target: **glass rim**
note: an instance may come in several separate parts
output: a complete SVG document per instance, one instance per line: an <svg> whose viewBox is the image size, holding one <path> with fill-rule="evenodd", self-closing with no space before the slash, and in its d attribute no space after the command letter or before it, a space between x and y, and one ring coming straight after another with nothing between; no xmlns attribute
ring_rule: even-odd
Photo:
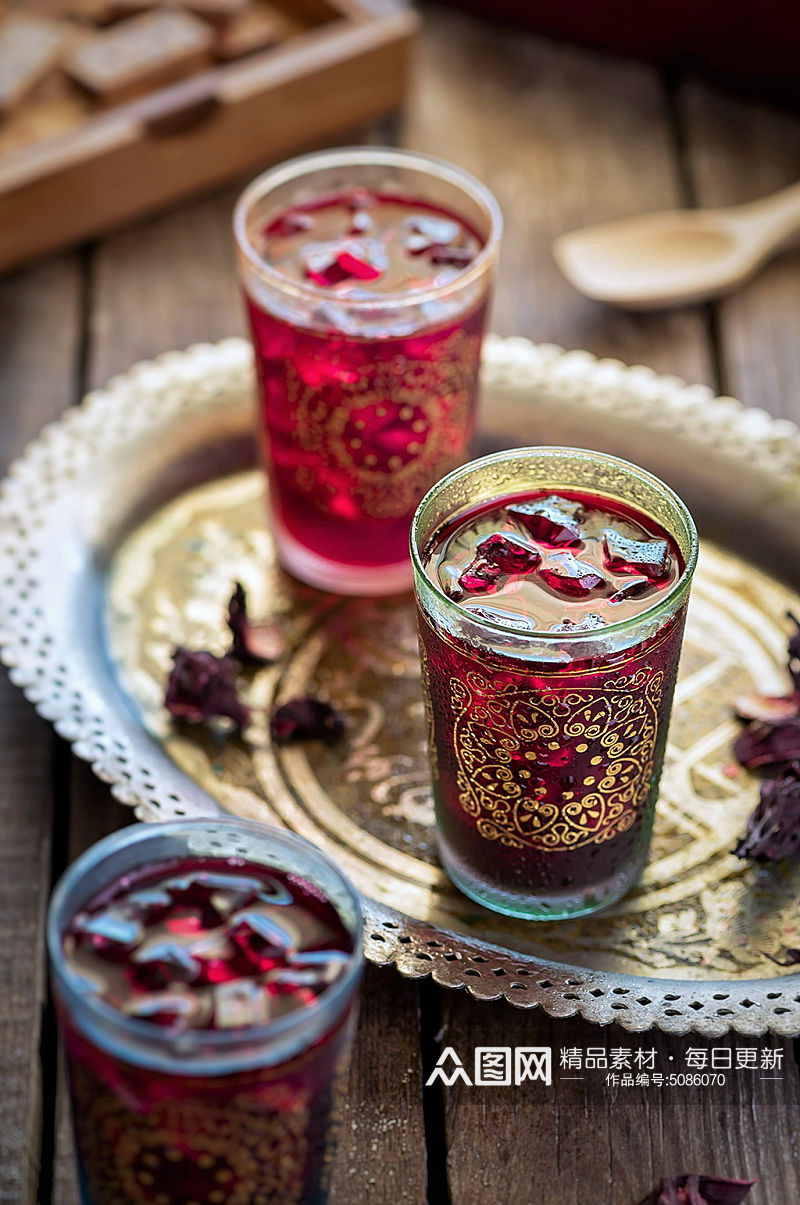
<svg viewBox="0 0 800 1205"><path fill-rule="evenodd" d="M75 1017L75 1007L106 1027L130 1049L129 1043L157 1051L168 1059L199 1054L198 1063L211 1062L227 1054L234 1054L244 1045L250 1046L290 1037L293 1032L308 1028L327 1011L336 1011L352 991L362 971L363 957L363 909L359 892L328 855L298 834L252 820L222 817L188 818L160 823L139 822L116 831L90 846L64 871L53 892L48 907L46 927L46 946L53 977L71 1018ZM63 917L67 896L86 873L119 851L164 835L179 835L190 830L207 831L216 826L231 827L244 834L253 833L306 856L309 850L333 871L354 908L353 948L344 972L319 995L313 1004L260 1025L227 1030L187 1029L178 1032L123 1013L96 996L82 993L71 983L64 971L62 941L64 930L72 916ZM300 868L292 873L314 880ZM186 1064L185 1073L191 1074L191 1064Z"/></svg>
<svg viewBox="0 0 800 1205"><path fill-rule="evenodd" d="M235 203L233 214L233 229L238 251L254 272L279 292L312 302L333 301L352 310L398 309L422 304L447 296L479 279L495 259L503 229L502 213L492 192L475 177L463 169L445 160L419 152L387 147L348 146L303 154L282 162L257 176L242 192ZM394 291L367 298L352 299L338 296L315 284L292 280L274 268L258 254L247 233L247 218L251 208L274 188L324 169L348 166L383 166L415 169L445 180L476 199L488 214L490 226L486 241L470 265L448 282L414 293Z"/></svg>
<svg viewBox="0 0 800 1205"><path fill-rule="evenodd" d="M669 609L679 595L688 589L697 563L699 547L699 539L696 525L689 509L677 493L660 478L626 459L590 449L556 445L542 445L504 450L476 459L458 467L442 478L424 495L413 516L410 532L410 551L415 580L415 593L419 595L418 583L419 578L450 614L466 618L478 626L507 637L512 636L519 640L583 643L626 632ZM601 461L606 464L619 466L664 494L682 518L689 534L689 548L681 574L663 595L642 611L595 630L556 632L546 630L520 631L504 624L483 618L460 606L425 572L420 545L420 525L423 509L452 482L464 477L486 466L510 460L522 460L533 455L561 454Z"/></svg>

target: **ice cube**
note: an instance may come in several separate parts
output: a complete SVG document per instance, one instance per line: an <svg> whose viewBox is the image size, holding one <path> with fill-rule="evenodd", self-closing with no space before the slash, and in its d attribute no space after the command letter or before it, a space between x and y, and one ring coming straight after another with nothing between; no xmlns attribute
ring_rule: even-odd
<svg viewBox="0 0 800 1205"><path fill-rule="evenodd" d="M376 239L354 239L325 244L310 244L302 254L303 263L307 276L315 283L323 287L331 286L349 280L373 281L379 278L388 266L388 254L382 243Z"/></svg>
<svg viewBox="0 0 800 1205"><path fill-rule="evenodd" d="M308 278L321 287L333 286L350 278L350 274L339 265L336 245L319 245L315 244L307 247L301 257Z"/></svg>
<svg viewBox="0 0 800 1205"><path fill-rule="evenodd" d="M458 566L446 565L439 569L439 577L440 583L445 593L451 598L457 601L461 599L463 595L463 591L458 581Z"/></svg>
<svg viewBox="0 0 800 1205"><path fill-rule="evenodd" d="M176 982L192 983L196 980L201 970L201 964L192 955L186 947L178 943L161 940L146 941L131 956L136 981L142 986L151 989L165 988L170 984Z"/></svg>
<svg viewBox="0 0 800 1205"><path fill-rule="evenodd" d="M530 618L517 612L512 612L499 607L483 605L471 605L467 602L464 609L481 619L515 629L515 630L531 632L536 630L535 622Z"/></svg>
<svg viewBox="0 0 800 1205"><path fill-rule="evenodd" d="M232 950L226 931L221 929L217 929L209 933L205 933L192 940L187 948L192 956L202 960L230 958Z"/></svg>
<svg viewBox="0 0 800 1205"><path fill-rule="evenodd" d="M260 985L250 980L235 980L216 986L213 990L214 1023L218 1029L244 1028L249 1026L265 1024L270 1018L269 997Z"/></svg>
<svg viewBox="0 0 800 1205"><path fill-rule="evenodd" d="M352 956L345 951L330 948L319 950L309 950L301 951L292 958L291 967L299 969L313 969L319 974L323 976L326 982L332 982L350 961Z"/></svg>
<svg viewBox="0 0 800 1205"><path fill-rule="evenodd" d="M281 927L288 936L289 956L296 957L300 953L303 959L307 958L308 952L322 949L328 952L336 944L340 935L323 916L316 915L308 906L295 904L291 907L282 910L278 916ZM304 894L317 900L329 908L327 898L311 883L301 880Z"/></svg>
<svg viewBox="0 0 800 1205"><path fill-rule="evenodd" d="M499 580L503 575L503 569L495 561L480 557L476 557L464 570L459 577L458 581L460 586L471 592L479 592L489 593L498 589Z"/></svg>
<svg viewBox="0 0 800 1205"><path fill-rule="evenodd" d="M202 1025L208 1010L197 996L187 991L172 991L129 998L121 1002L120 1007L129 1016L149 1021L162 1026L177 1026Z"/></svg>
<svg viewBox="0 0 800 1205"><path fill-rule="evenodd" d="M461 232L460 224L449 218L423 214L415 214L405 219L405 225L412 233L411 238L426 239L425 243L421 250L440 245L445 246L454 242Z"/></svg>
<svg viewBox="0 0 800 1205"><path fill-rule="evenodd" d="M130 917L150 924L169 909L172 903L172 898L168 892L160 888L151 888L134 892L127 896L125 906Z"/></svg>
<svg viewBox="0 0 800 1205"><path fill-rule="evenodd" d="M407 237L404 245L407 252L412 255L419 255L428 250L431 245L429 238L421 234L412 234Z"/></svg>
<svg viewBox="0 0 800 1205"><path fill-rule="evenodd" d="M350 234L363 234L372 230L373 226L373 219L366 210L361 209L354 213L350 226Z"/></svg>
<svg viewBox="0 0 800 1205"><path fill-rule="evenodd" d="M291 967L276 968L265 975L265 983L277 987L280 991L290 993L295 991L299 988L313 989L317 992L321 992L332 980L325 978L322 968L298 969Z"/></svg>
<svg viewBox="0 0 800 1205"><path fill-rule="evenodd" d="M538 548L521 538L509 532L502 533L498 532L487 535L478 542L476 549L479 557L490 561L498 565L505 574L523 574L535 569L541 559L541 554Z"/></svg>
<svg viewBox="0 0 800 1205"><path fill-rule="evenodd" d="M511 533L496 532L483 537L476 546L476 556L458 578L459 585L466 590L483 593L492 592L498 588L500 577L504 575L526 573L532 571L540 561L541 555L537 548L523 539Z"/></svg>
<svg viewBox="0 0 800 1205"><path fill-rule="evenodd" d="M639 576L632 578L621 586L608 600L609 605L616 606L623 602L639 596L648 590L652 585L651 580L647 577Z"/></svg>
<svg viewBox="0 0 800 1205"><path fill-rule="evenodd" d="M292 935L288 928L284 926L263 912L253 909L238 913L231 921L234 926L242 926L248 928L263 941L286 948L292 945Z"/></svg>
<svg viewBox="0 0 800 1205"><path fill-rule="evenodd" d="M564 552L551 555L540 570L540 577L552 590L573 597L585 597L604 586L607 582L594 565L577 559L573 554Z"/></svg>
<svg viewBox="0 0 800 1205"><path fill-rule="evenodd" d="M546 497L525 502L510 503L506 508L507 513L515 520L523 525L534 538L551 546L560 547L578 544L581 539L580 519L582 514L581 504L553 495Z"/></svg>
<svg viewBox="0 0 800 1205"><path fill-rule="evenodd" d="M551 626L550 631L566 633L590 631L605 627L606 623L602 617L595 613L587 613L581 619L574 621L568 618L564 618L561 622Z"/></svg>
<svg viewBox="0 0 800 1205"><path fill-rule="evenodd" d="M263 971L284 958L288 949L293 946L293 935L267 915L252 909L232 916L228 931L230 940L246 959L248 963L258 970Z"/></svg>
<svg viewBox="0 0 800 1205"><path fill-rule="evenodd" d="M110 907L92 915L79 914L73 923L76 929L83 937L85 943L101 956L113 960L120 960L126 958L142 939L143 929L139 920L128 915L119 908Z"/></svg>
<svg viewBox="0 0 800 1205"><path fill-rule="evenodd" d="M667 540L636 540L628 538L611 528L605 528L603 534L606 556L606 563L610 569L616 572L645 575L652 580L662 580L669 575L671 564Z"/></svg>
<svg viewBox="0 0 800 1205"><path fill-rule="evenodd" d="M343 951L331 950L301 953L291 960L290 965L273 969L265 977L265 982L276 985L283 991L292 991L299 987L312 988L319 992L328 986L340 976L349 962L351 956Z"/></svg>
<svg viewBox="0 0 800 1205"><path fill-rule="evenodd" d="M200 966L197 982L203 984L213 984L226 982L238 977L244 968L250 965L247 960L242 958L239 948L232 942L224 931L219 929L194 940L189 947L189 952L199 962Z"/></svg>

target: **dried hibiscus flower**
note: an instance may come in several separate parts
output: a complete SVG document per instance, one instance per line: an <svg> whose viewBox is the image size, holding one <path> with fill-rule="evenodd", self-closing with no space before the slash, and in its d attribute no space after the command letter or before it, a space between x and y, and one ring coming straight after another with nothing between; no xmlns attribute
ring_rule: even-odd
<svg viewBox="0 0 800 1205"><path fill-rule="evenodd" d="M748 821L745 833L733 852L737 857L761 861L778 861L800 852L800 763L796 762L786 768L779 778L765 780L761 786L760 802Z"/></svg>
<svg viewBox="0 0 800 1205"><path fill-rule="evenodd" d="M276 708L271 719L271 731L274 740L280 744L319 739L331 744L337 741L343 734L345 727L344 717L329 704L321 700L308 696L300 696L292 699Z"/></svg>
<svg viewBox="0 0 800 1205"><path fill-rule="evenodd" d="M219 657L208 651L194 651L178 646L173 655L173 663L166 690L165 705L172 716L190 723L201 723L214 718L229 718L237 729L240 733L250 721L250 709L239 701L236 690L236 668L234 660L228 656Z"/></svg>
<svg viewBox="0 0 800 1205"><path fill-rule="evenodd" d="M740 763L747 768L784 763L800 758L800 716L773 723L761 722L753 722L741 733L734 743L734 752Z"/></svg>
<svg viewBox="0 0 800 1205"><path fill-rule="evenodd" d="M242 584L236 581L234 591L228 604L227 623L232 635L231 655L243 663L259 665L271 664L279 658L285 647L285 640L278 626L274 624L251 624L247 612L247 594Z"/></svg>
<svg viewBox="0 0 800 1205"><path fill-rule="evenodd" d="M642 1201L639 1205L740 1205L756 1181L735 1180L689 1174L662 1178L661 1185Z"/></svg>

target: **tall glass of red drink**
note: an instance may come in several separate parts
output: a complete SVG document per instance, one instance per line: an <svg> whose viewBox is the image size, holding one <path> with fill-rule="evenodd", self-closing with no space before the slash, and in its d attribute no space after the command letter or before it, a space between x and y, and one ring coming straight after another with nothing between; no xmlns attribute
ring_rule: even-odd
<svg viewBox="0 0 800 1205"><path fill-rule="evenodd" d="M479 352L502 222L495 199L483 185L456 167L419 154L370 147L333 150L303 156L264 173L247 188L237 203L233 226L253 339L258 380L261 453L270 484L271 520L280 560L294 575L318 587L354 594L387 594L411 585L407 532L415 507L432 483L466 458L473 429Z"/></svg>
<svg viewBox="0 0 800 1205"><path fill-rule="evenodd" d="M360 904L357 895L330 860L303 839L256 823L220 819L133 826L106 838L84 853L63 876L51 901L47 933L53 988L67 1057L83 1205L302 1205L321 1205L326 1199L338 1106L354 1026L362 965Z"/></svg>
<svg viewBox="0 0 800 1205"><path fill-rule="evenodd" d="M646 863L697 542L693 520L682 501L661 481L632 464L596 452L559 448L531 448L498 453L455 470L428 493L414 519L411 538L440 855L450 877L468 896L500 912L531 919L565 918L590 913L617 900L637 881Z"/></svg>

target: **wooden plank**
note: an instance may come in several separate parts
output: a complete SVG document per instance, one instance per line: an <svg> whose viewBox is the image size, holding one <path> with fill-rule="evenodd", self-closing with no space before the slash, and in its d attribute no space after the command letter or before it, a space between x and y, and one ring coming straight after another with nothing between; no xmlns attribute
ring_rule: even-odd
<svg viewBox="0 0 800 1205"><path fill-rule="evenodd" d="M551 241L560 233L578 226L683 202L663 96L652 73L644 67L561 47L516 31L497 28L451 12L428 11L403 136L406 144L453 161L470 170L493 189L504 213L506 228L492 328L502 334L520 334L681 374L693 381L712 381L703 317L693 310L664 316L623 314L581 297L561 276L551 256Z"/></svg>
<svg viewBox="0 0 800 1205"><path fill-rule="evenodd" d="M80 263L76 257L64 257L32 270L0 280L0 427L0 467L2 471L44 424L54 418L68 405L74 403L81 333L80 313L82 290ZM42 353L43 344L47 350L46 357Z"/></svg>
<svg viewBox="0 0 800 1205"><path fill-rule="evenodd" d="M50 824L52 799L50 769L52 742L48 727L36 717L31 708L21 704L18 693L4 675L0 684L0 822L4 835L0 856L0 964L3 968L4 1000L0 1023L0 1074L4 1088L0 1105L0 1201L33 1203L37 1186L42 1104L38 1052L46 987L43 935L43 914L49 890L51 838Z"/></svg>
<svg viewBox="0 0 800 1205"><path fill-rule="evenodd" d="M137 360L199 341L219 339L243 331L243 311L236 279L230 216L237 189L133 229L99 245L93 257L87 374L89 387L99 385ZM400 983L392 972L369 969L366 977L359 1030L353 1056L341 1145L334 1171L333 1205L347 1205L359 1199L391 1205L396 1201L418 1202L424 1199L425 1152L420 1080L416 985ZM71 843L73 854L129 816L81 766L73 774ZM79 1205L64 1088L60 1094L57 1154L55 1162L53 1201L61 1205Z"/></svg>
<svg viewBox="0 0 800 1205"><path fill-rule="evenodd" d="M727 205L749 201L796 181L800 175L800 117L732 99L697 84L686 86L680 94L680 110L684 124L688 165L694 181L696 202L701 205ZM775 415L800 421L800 348L797 337L797 315L800 304L800 250L786 251L754 279L717 305L724 389L750 405L765 407Z"/></svg>
<svg viewBox="0 0 800 1205"><path fill-rule="evenodd" d="M372 1205L421 1204L425 1199L425 1139L421 1105L421 1070L419 1052L419 1012L417 984L403 980L392 970L367 966L360 1015L342 1121L342 1133L332 1181L330 1205L352 1205L356 1202L368 1202Z"/></svg>
<svg viewBox="0 0 800 1205"><path fill-rule="evenodd" d="M87 368L89 388L97 387L138 360L150 358L164 351L244 333L244 318L235 271L231 215L237 188L132 228L98 245L92 264L91 336Z"/></svg>
<svg viewBox="0 0 800 1205"><path fill-rule="evenodd" d="M43 921L50 884L52 823L54 802L54 737L2 671L0 675L0 899L0 962L3 985L3 1005L0 1017L0 1201L15 1205L32 1205L36 1197L41 1143L42 1102L39 1052L46 987ZM47 420L53 419L73 398L80 337L80 266L72 257L0 283L0 461L4 467Z"/></svg>
<svg viewBox="0 0 800 1205"><path fill-rule="evenodd" d="M473 1087L457 1084L446 1090L451 1201L456 1205L471 1205L478 1200L536 1201L537 1205L586 1205L589 1200L635 1205L665 1176L688 1172L760 1179L747 1204L764 1205L800 1200L795 1118L798 1105L798 1080L790 1043L776 1039L725 1038L709 1043L697 1037L669 1038L659 1033L631 1034L616 1026L602 1028L574 1019L557 1021L538 1012L518 1013L506 1004L455 1003L445 992L445 1024L440 1044L452 1045L471 1074L474 1048L481 1046L543 1046L552 1048L554 1084L549 1088L539 1084ZM761 1049L772 1046L783 1052L783 1071L729 1071L724 1088L606 1087L604 1070L560 1069L560 1050L617 1049L654 1051L655 1068L663 1074L686 1071L686 1049L729 1046ZM761 1078L769 1075L783 1075L777 1084Z"/></svg>

